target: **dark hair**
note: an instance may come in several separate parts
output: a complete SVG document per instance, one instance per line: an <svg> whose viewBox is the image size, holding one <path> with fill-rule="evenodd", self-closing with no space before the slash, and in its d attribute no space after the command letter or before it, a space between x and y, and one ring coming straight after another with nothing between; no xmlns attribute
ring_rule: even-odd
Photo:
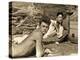
<svg viewBox="0 0 80 60"><path fill-rule="evenodd" d="M42 16L40 21L39 22L40 26L42 22L44 22L49 25L50 25L51 22L49 17L47 16Z"/></svg>
<svg viewBox="0 0 80 60"><path fill-rule="evenodd" d="M63 16L64 16L62 12L58 12L57 15L57 16L61 14Z"/></svg>

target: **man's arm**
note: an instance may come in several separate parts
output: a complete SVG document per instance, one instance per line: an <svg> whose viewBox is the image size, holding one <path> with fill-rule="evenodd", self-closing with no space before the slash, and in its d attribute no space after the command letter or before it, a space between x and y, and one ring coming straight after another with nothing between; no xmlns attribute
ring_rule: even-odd
<svg viewBox="0 0 80 60"><path fill-rule="evenodd" d="M51 20L51 25L50 23L49 29L45 35L43 37L44 39L52 35L52 36L56 35L57 31L56 33L56 21Z"/></svg>
<svg viewBox="0 0 80 60"><path fill-rule="evenodd" d="M37 37L36 40L36 57L40 57L43 56L44 52L44 49L42 43L42 37L44 37L40 34L39 34L35 37Z"/></svg>

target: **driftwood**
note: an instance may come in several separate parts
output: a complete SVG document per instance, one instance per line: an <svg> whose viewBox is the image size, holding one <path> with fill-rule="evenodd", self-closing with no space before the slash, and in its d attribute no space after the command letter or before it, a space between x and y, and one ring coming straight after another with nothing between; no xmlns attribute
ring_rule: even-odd
<svg viewBox="0 0 80 60"><path fill-rule="evenodd" d="M14 16L23 16L27 15L27 11L23 10L19 10L11 14Z"/></svg>

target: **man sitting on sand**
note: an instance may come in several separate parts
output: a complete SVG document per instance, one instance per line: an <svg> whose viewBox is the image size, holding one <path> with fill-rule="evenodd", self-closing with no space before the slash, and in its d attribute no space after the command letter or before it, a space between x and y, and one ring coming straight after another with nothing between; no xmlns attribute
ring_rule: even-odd
<svg viewBox="0 0 80 60"><path fill-rule="evenodd" d="M43 39L44 38L43 42L49 42L47 43L52 42L56 42L54 43L59 44L59 42L63 41L64 39L64 37L65 39L68 34L68 31L66 30L64 30L64 28L62 24L63 22L63 13L62 12L58 12L57 15L57 16L56 20L51 20L51 22L48 32L44 35Z"/></svg>

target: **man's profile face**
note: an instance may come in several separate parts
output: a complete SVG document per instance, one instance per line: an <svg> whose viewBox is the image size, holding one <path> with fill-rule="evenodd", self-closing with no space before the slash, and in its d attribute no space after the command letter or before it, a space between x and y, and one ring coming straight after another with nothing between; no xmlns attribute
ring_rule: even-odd
<svg viewBox="0 0 80 60"><path fill-rule="evenodd" d="M43 34L47 33L48 29L49 29L49 25L44 22L42 22L40 26L41 31Z"/></svg>
<svg viewBox="0 0 80 60"><path fill-rule="evenodd" d="M57 22L61 23L63 19L63 17L60 13L57 17Z"/></svg>

